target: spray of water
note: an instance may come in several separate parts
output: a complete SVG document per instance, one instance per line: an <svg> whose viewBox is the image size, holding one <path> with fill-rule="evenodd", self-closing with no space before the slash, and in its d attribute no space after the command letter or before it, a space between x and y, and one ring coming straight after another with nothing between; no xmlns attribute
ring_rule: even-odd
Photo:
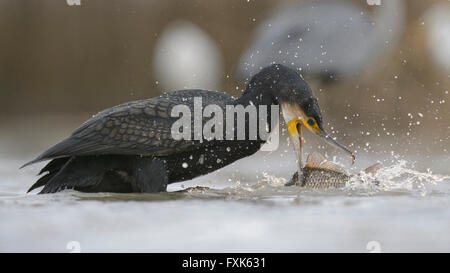
<svg viewBox="0 0 450 273"><path fill-rule="evenodd" d="M414 165L405 160L399 160L392 165L381 168L375 175L361 172L358 175L351 178L346 188L350 191L361 192L365 191L370 194L397 193L408 193L422 196L439 191L444 192L450 185L450 176L441 175L432 173L429 169L425 172L414 170Z"/></svg>

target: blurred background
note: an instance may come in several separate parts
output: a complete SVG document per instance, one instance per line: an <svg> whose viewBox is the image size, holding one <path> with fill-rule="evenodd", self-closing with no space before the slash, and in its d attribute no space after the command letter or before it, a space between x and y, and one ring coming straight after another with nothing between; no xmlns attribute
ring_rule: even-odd
<svg viewBox="0 0 450 273"><path fill-rule="evenodd" d="M450 84L450 2L443 0L302 1L236 0L219 1L173 0L164 1L142 0L38 0L0 0L0 138L0 153L17 158L19 154L34 154L65 137L85 120L102 109L128 101L153 97L168 91L185 88L216 89L239 97L250 75L271 62L279 62L297 68L311 85L324 113L327 128L341 141L359 152L386 151L397 148L404 152L412 151L419 155L437 153L448 155L450 128L449 94Z"/></svg>

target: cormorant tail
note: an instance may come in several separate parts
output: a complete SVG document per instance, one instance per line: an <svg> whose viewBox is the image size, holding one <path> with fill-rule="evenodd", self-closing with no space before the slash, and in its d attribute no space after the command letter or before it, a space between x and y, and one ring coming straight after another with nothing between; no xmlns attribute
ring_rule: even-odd
<svg viewBox="0 0 450 273"><path fill-rule="evenodd" d="M32 185L28 192L39 187L45 186L38 194L49 193L53 193L67 189L72 189L84 192L119 192L123 193L136 192L154 192L165 191L168 183L167 168L165 161L158 158L136 156L134 155L101 155L97 156L76 156L53 159L41 170L40 174L47 172L44 176L39 179L36 183Z"/></svg>
<svg viewBox="0 0 450 273"><path fill-rule="evenodd" d="M40 175L45 172L49 172L37 180L37 182L32 185L28 190L27 193L39 187L46 185L50 179L52 179L67 162L70 159L67 157L68 158L63 158L55 159L51 161L40 171L38 175Z"/></svg>

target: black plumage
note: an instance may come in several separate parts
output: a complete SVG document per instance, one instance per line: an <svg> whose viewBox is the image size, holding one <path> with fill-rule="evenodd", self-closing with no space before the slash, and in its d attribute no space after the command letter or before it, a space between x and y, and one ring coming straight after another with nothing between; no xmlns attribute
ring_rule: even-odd
<svg viewBox="0 0 450 273"><path fill-rule="evenodd" d="M215 139L189 140L176 140L171 137L171 126L179 117L171 117L171 110L176 105L185 105L194 110L194 97L202 97L203 106L215 104L224 110L226 105L278 105L284 103L295 103L301 107L306 107L305 112L312 112L321 123L320 110L306 82L293 70L281 65L273 65L265 68L253 77L242 96L237 99L228 94L215 91L197 90L180 90L149 99L125 103L102 111L84 123L66 139L50 148L35 159L23 166L46 160L51 160L39 174L46 173L29 190L44 186L40 193L52 193L68 188L86 192L153 192L164 191L169 183L187 180L211 172L258 151L265 140L258 137L252 140L248 139L249 120L246 116L246 140L219 140ZM267 119L270 122L270 111L268 106Z"/></svg>

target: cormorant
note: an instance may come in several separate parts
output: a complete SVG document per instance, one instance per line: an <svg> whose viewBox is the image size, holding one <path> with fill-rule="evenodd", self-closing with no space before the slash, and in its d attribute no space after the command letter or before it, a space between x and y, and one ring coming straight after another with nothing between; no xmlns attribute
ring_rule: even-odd
<svg viewBox="0 0 450 273"><path fill-rule="evenodd" d="M252 140L249 136L249 116L245 117L245 140L207 139L176 140L172 137L171 130L173 123L179 119L171 116L172 107L182 104L195 111L194 98L202 98L203 106L215 104L223 110L229 105L280 106L297 150L298 159L301 168L301 148L302 144L301 129L304 126L352 155L350 151L335 141L324 131L322 117L317 100L313 95L308 85L296 71L283 65L274 64L264 68L251 79L241 97L237 99L223 92L200 90L181 90L169 93L153 98L130 102L109 108L100 112L84 123L67 138L47 150L39 156L21 167L45 160L51 160L38 174L44 174L28 191L44 186L40 193L52 193L66 189L72 189L85 192L156 192L165 191L168 184L186 180L209 173L257 152L265 142L259 135ZM267 120L271 120L271 111L267 110ZM234 135L237 124L234 122Z"/></svg>

